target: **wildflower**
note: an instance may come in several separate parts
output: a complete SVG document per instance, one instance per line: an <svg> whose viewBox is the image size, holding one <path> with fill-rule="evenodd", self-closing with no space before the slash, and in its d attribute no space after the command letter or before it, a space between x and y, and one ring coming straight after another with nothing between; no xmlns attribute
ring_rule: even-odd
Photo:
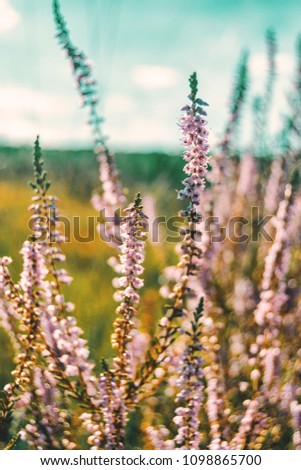
<svg viewBox="0 0 301 470"><path fill-rule="evenodd" d="M198 85L196 73L193 73L189 79L190 87L190 93L188 97L190 103L182 108L183 112L180 122L183 143L185 148L184 159L187 163L184 167L184 171L188 176L183 182L184 188L178 192L178 199L187 200L187 207L178 214L186 218L187 223L183 230L184 238L179 248L180 261L177 268L167 268L174 282L169 294L164 316L160 324L160 333L153 343L153 347L149 351L144 365L138 375L136 382L137 389L141 388L149 379L154 377L154 371L164 363L169 361L170 357L166 352L175 339L179 328L175 321L186 316L187 312L186 302L190 298L197 298L197 291L192 288L193 279L197 279L200 268L199 260L201 256L201 251L198 245L201 234L196 228L202 217L199 211L201 193L205 187L205 177L208 171L208 158L207 154L209 146L207 140L208 132L206 128L207 122L204 117L206 113L202 107L208 104L197 97ZM160 290L167 291L166 286Z"/></svg>
<svg viewBox="0 0 301 470"><path fill-rule="evenodd" d="M32 392L28 394L27 403L22 402L22 406L26 411L26 415L30 417L29 421L22 432L22 439L36 449L44 450L48 449L51 450L55 449L59 450L66 449L70 450L76 447L75 443L71 440L69 415L64 408L59 391L57 388L57 382L49 371L36 368L33 371L33 383ZM34 406L30 406L34 401Z"/></svg>
<svg viewBox="0 0 301 470"><path fill-rule="evenodd" d="M138 193L133 204L127 208L121 225L121 237L122 243L120 249L120 265L117 271L122 275L117 279L120 289L116 292L115 297L121 302L116 310L117 318L114 323L114 332L112 336L112 344L113 348L118 350L118 355L114 360L117 377L122 380L133 376L133 367L129 350L128 345L132 340L132 333L135 327L135 318L140 298L138 291L143 285L143 280L139 277L143 273L144 249L144 243L143 239L144 231L147 225L147 216L143 213L140 194Z"/></svg>
<svg viewBox="0 0 301 470"><path fill-rule="evenodd" d="M152 426L148 426L146 429L146 434L152 444L154 449L159 450L171 450L175 448L175 443L173 439L166 439L169 435L170 433L168 429L162 425L161 425L156 428Z"/></svg>
<svg viewBox="0 0 301 470"><path fill-rule="evenodd" d="M202 348L200 341L201 327L201 318L203 310L203 298L201 298L199 305L194 313L194 317L191 323L191 331L186 331L188 338L188 343L183 354L180 359L180 377L177 384L180 390L176 397L176 403L182 404L175 411L176 416L172 419L178 428L177 434L174 441L179 445L181 449L197 449L201 438L199 417L201 405L203 401L203 378L204 374L202 368L203 360L199 355Z"/></svg>
<svg viewBox="0 0 301 470"><path fill-rule="evenodd" d="M190 82L191 92L189 96L190 104L182 108L184 113L180 120L180 124L183 134L182 141L185 148L184 159L187 163L184 167L184 172L189 176L183 181L184 189L178 191L178 199L184 199L188 198L190 204L185 212L185 215L189 213L192 222L196 223L200 221L200 216L194 208L200 204L200 193L205 187L205 177L208 171L208 158L207 154L209 147L207 138L209 133L206 128L207 120L203 117L207 115L202 106L207 106L207 103L197 97L198 85L195 73L190 76Z"/></svg>

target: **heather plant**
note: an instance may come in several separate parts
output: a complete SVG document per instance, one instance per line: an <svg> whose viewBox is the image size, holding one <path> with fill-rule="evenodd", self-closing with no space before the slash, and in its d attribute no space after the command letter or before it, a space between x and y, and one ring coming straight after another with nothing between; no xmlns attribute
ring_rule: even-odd
<svg viewBox="0 0 301 470"><path fill-rule="evenodd" d="M106 226L106 233L111 242L114 243L118 237L118 228L120 220L119 216L116 212L123 208L126 203L126 195L127 190L123 188L118 169L116 165L114 154L109 149L106 138L103 133L102 126L103 119L98 112L98 104L99 100L97 90L97 83L94 77L91 63L84 52L77 48L72 42L66 22L61 12L60 5L58 0L53 0L53 11L55 24L57 32L56 36L59 44L66 54L71 63L72 71L81 101L81 106L88 109L88 123L91 129L94 140L94 152L99 162L99 174L101 185L101 194L95 193L92 199L93 204L97 211L105 210L105 216L112 219L109 234ZM104 234L104 225L101 224L99 228Z"/></svg>
<svg viewBox="0 0 301 470"><path fill-rule="evenodd" d="M144 325L144 281L148 274L149 226L150 220L140 191L127 204L116 163L103 135L98 110L97 88L88 59L71 41L66 22L61 13L58 0L53 0L53 7L58 40L71 62L79 93L89 113L89 123L95 136L94 147L100 161L101 194L93 197L95 207L110 217L109 232L115 242L108 261L115 273L113 278L115 315L111 331L111 351L97 361L92 360L91 348L77 320L87 312L78 313L67 297L72 278L65 267L64 238L56 196L50 194L51 185L45 170L39 138L35 141L33 155L34 180L30 184L34 193L30 207L32 233L21 247L23 267L18 281L11 274L12 259L5 255L0 260L0 319L15 355L11 379L0 393L0 443L8 450L19 444L34 449L133 449L301 449L301 382L300 215L301 211L299 122L300 116L300 40L297 49L297 73L290 99L290 116L284 119L281 147L276 151L267 144L267 121L247 150L241 148L237 140L250 80L247 64L248 54L242 53L236 74L225 131L216 148L209 152L206 104L198 95L197 73L190 75L188 101L182 109L179 124L182 133L184 178L174 197L181 223L175 250L165 240L162 245L175 263L164 269L156 286L162 297L162 314L158 319L152 310L151 326ZM268 73L264 95L258 107L258 119L268 121L275 78L276 44L275 34L270 30L266 37L267 45ZM107 282L103 273L99 272L100 282ZM105 218L99 230L102 235L105 228Z"/></svg>

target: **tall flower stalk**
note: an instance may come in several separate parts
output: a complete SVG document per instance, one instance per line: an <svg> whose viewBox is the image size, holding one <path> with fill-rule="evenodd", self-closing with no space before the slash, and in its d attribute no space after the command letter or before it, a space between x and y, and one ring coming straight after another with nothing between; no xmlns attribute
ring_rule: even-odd
<svg viewBox="0 0 301 470"><path fill-rule="evenodd" d="M267 143L267 134L268 128L267 128L269 113L271 107L276 76L276 65L277 43L277 39L274 30L268 29L265 36L266 41L267 63L267 75L264 93L263 96L257 96L254 100L253 108L254 110L254 126L255 130L254 134L253 145L255 155L265 156L269 150Z"/></svg>
<svg viewBox="0 0 301 470"><path fill-rule="evenodd" d="M13 382L5 386L5 391L13 405L22 395L26 389L30 381L31 368L36 364L39 355L43 350L43 344L41 328L42 306L42 292L44 288L44 279L47 273L40 247L32 242L26 241L21 251L24 261L20 284L15 287L5 266L6 261L2 262L3 282L1 286L1 291L4 296L6 301L21 314L18 338L20 345L20 349L17 355L17 365L15 369L12 373L13 377Z"/></svg>
<svg viewBox="0 0 301 470"><path fill-rule="evenodd" d="M160 329L158 337L154 338L152 346L147 355L147 360L138 375L135 382L136 389L140 389L147 382L151 379L156 368L168 359L166 352L175 340L178 329L177 320L187 315L186 303L189 297L197 297L198 293L191 287L191 280L197 277L200 267L201 252L199 245L201 234L197 228L202 218L199 208L201 201L201 194L205 187L205 178L208 171L209 155L208 132L206 128L207 122L205 118L206 112L203 107L208 104L197 97L198 89L197 73L193 73L189 79L190 91L188 104L182 108L183 114L179 121L182 132L182 141L185 148L184 159L185 163L184 170L187 176L183 181L183 189L179 190L177 194L179 200L187 201L187 207L178 213L186 219L186 224L182 231L183 238L180 248L181 253L178 265L179 271L179 282L175 283L169 295L168 301L165 307L165 314L161 319L159 325Z"/></svg>
<svg viewBox="0 0 301 470"><path fill-rule="evenodd" d="M116 310L117 317L114 323L114 332L112 336L112 347L117 350L118 354L114 359L115 373L117 383L124 384L133 379L134 371L132 368L132 360L131 353L128 346L133 339L133 331L136 327L136 318L140 297L138 292L143 285L143 279L140 277L143 272L144 250L145 240L144 242L145 230L147 227L147 217L143 212L142 200L139 192L135 198L134 203L124 210L125 215L122 220L121 227L121 231L120 264L117 268L121 275L116 281L119 287L115 294L115 299L121 302Z"/></svg>
<svg viewBox="0 0 301 470"><path fill-rule="evenodd" d="M114 155L109 148L102 130L103 118L99 116L98 109L99 97L98 99L97 85L92 68L92 66L85 53L76 47L71 40L69 31L66 21L61 12L59 0L53 0L53 8L54 20L57 32L57 38L60 45L65 52L71 63L73 75L75 79L82 106L87 108L89 113L88 123L91 129L94 140L94 151L99 162L99 175L102 188L102 195L95 194L92 199L93 204L97 210L101 212L104 210L106 220L111 220L111 225L100 225L100 229L102 234L106 228L105 236L113 243L119 241L119 231L120 217L116 212L124 207L126 203L126 191L123 187L119 174Z"/></svg>
<svg viewBox="0 0 301 470"><path fill-rule="evenodd" d="M281 135L281 146L283 153L289 154L290 160L294 160L298 153L298 149L300 142L301 130L300 132L301 124L301 35L299 35L296 42L296 60L297 58L296 70L293 85L293 89L289 96L290 115L285 116L283 129Z"/></svg>
<svg viewBox="0 0 301 470"><path fill-rule="evenodd" d="M125 429L128 418L128 407L133 403L128 398L135 372L135 360L132 355L131 344L137 331L137 316L140 300L139 291L143 284L143 280L140 276L143 272L143 268L145 241L145 230L148 224L147 217L143 212L142 200L139 192L134 199L134 203L124 210L125 215L122 219L121 226L121 239L119 263L113 262L114 270L121 275L113 281L119 289L115 292L114 299L120 302L116 310L117 317L113 325L114 331L111 337L112 347L118 352L113 361L113 367L112 371L103 360L104 371L99 378L99 385L101 393L99 406L102 408L103 424L102 433L93 423L93 414L84 413L85 427L92 432L88 441L95 450L103 445L105 449L124 449Z"/></svg>
<svg viewBox="0 0 301 470"><path fill-rule="evenodd" d="M279 376L281 364L281 349L280 332L283 321L281 317L281 311L287 299L286 292L286 277L289 267L289 256L290 248L288 227L291 216L292 188L288 183L285 191L284 198L280 203L277 213L274 218L275 237L266 257L262 279L262 289L260 295L260 300L254 312L254 317L259 329L255 343L251 345L251 357L249 361L253 366L250 375L253 391L252 399L246 401L246 409L241 419L240 426L230 444L231 448L241 449L245 448L247 441L251 438L255 444L255 448L260 449L263 443L261 436L270 433L275 423L272 418L267 418L267 407L271 407L280 400L280 389Z"/></svg>
<svg viewBox="0 0 301 470"><path fill-rule="evenodd" d="M288 230L288 226L291 215L290 207L292 203L292 186L287 184L286 188L284 198L280 203L274 222L276 232L274 241L265 259L265 267L262 280L262 290L260 296L260 301L254 313L256 323L262 327L262 334L257 336L257 348L260 353L260 366L264 392L268 394L272 385L277 378L277 371L281 350L278 336L280 327L282 322L281 315L281 309L287 299L286 290L286 277L289 267L289 257L290 247Z"/></svg>
<svg viewBox="0 0 301 470"><path fill-rule="evenodd" d="M248 59L249 55L247 51L243 51L239 60L234 84L231 98L230 103L230 108L229 117L221 144L220 144L223 156L229 155L230 150L233 138L234 138L241 118L243 105L245 103L249 80L248 75ZM224 161L219 162L225 165Z"/></svg>
<svg viewBox="0 0 301 470"><path fill-rule="evenodd" d="M202 347L200 340L202 332L202 324L201 320L203 309L204 298L201 298L199 305L194 313L189 330L185 330L185 334L188 336L188 343L180 359L180 377L177 384L180 390L176 397L176 403L180 405L175 411L175 416L173 419L178 428L175 441L181 449L198 449L201 440L200 425L200 411L203 400L203 372L202 368L203 360L200 354Z"/></svg>

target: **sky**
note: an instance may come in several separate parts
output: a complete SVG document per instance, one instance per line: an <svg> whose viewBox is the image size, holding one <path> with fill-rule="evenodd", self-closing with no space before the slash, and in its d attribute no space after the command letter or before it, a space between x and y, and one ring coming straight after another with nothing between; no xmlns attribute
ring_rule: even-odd
<svg viewBox="0 0 301 470"><path fill-rule="evenodd" d="M105 117L104 130L110 137L110 145L113 149L130 151L147 150L176 151L179 147L179 130L177 122L188 93L188 77L194 71L198 73L200 96L210 104L208 118L211 143L216 142L224 129L235 68L242 49L250 50L250 68L251 84L244 123L241 132L241 140L246 145L252 134L250 109L253 98L264 91L266 67L264 34L267 28L274 28L278 37L277 80L270 131L277 131L286 108L286 99L293 79L295 68L294 52L297 34L301 32L301 2L297 0L61 0L61 9L68 23L73 42L88 55L93 64L100 95L99 112ZM0 0L0 143L16 145L32 143L36 135L40 135L42 146L50 148L82 148L91 146L91 137L86 121L86 111L79 108L79 100L71 75L70 65L56 43L51 0Z"/></svg>

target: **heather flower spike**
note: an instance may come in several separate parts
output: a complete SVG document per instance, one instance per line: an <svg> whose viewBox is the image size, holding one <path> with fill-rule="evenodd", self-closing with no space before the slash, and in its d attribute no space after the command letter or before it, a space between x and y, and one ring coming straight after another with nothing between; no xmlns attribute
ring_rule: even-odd
<svg viewBox="0 0 301 470"><path fill-rule="evenodd" d="M134 203L124 210L125 214L121 223L121 245L120 266L117 268L121 275L116 281L120 288L115 294L115 299L121 302L116 310L117 318L114 323L114 332L112 336L112 347L118 351L118 356L113 360L116 368L116 377L121 383L132 379L134 371L131 370L131 356L128 347L128 343L132 341L133 330L135 327L135 319L140 299L138 292L143 285L143 281L140 277L144 269L142 265L144 260L144 242L143 237L145 234L144 230L147 226L147 217L143 212L142 200L139 192L135 198Z"/></svg>
<svg viewBox="0 0 301 470"><path fill-rule="evenodd" d="M180 391L176 397L176 403L180 405L176 408L173 420L178 429L175 441L181 449L198 449L201 437L200 428L200 412L203 400L203 376L204 376L202 368L203 360L199 353L203 350L200 340L202 325L201 321L204 307L204 299L201 298L198 306L193 315L193 319L191 322L191 328L184 333L188 336L188 343L180 359L180 377L177 384Z"/></svg>
<svg viewBox="0 0 301 470"><path fill-rule="evenodd" d="M1 295L10 306L14 310L20 314L17 337L20 344L19 348L16 352L16 365L15 369L12 373L13 378L12 382L6 385L4 389L4 408L2 408L3 419L11 414L13 409L22 398L30 383L31 373L31 369L37 362L39 356L44 349L42 335L41 324L41 320L43 309L43 299L44 279L48 271L46 268L40 246L32 242L26 241L23 245L21 252L23 256L23 269L19 284L15 285L11 279L8 270L2 260Z"/></svg>
<svg viewBox="0 0 301 470"><path fill-rule="evenodd" d="M61 12L59 0L53 0L53 9L54 19L57 31L57 36L59 43L71 61L78 91L81 97L83 107L87 107L89 111L89 118L88 123L91 128L94 139L94 151L100 164L99 171L100 180L102 185L102 195L94 194L92 202L97 211L106 210L105 216L113 221L110 228L106 227L106 234L110 239L111 243L118 243L118 230L121 218L116 215L116 211L123 208L126 203L125 190L122 185L116 164L114 154L109 150L101 125L104 119L99 116L97 108L99 99L98 98L97 85L90 62L83 51L79 50L71 41L67 24ZM105 225L101 223L99 228L102 233L105 229Z"/></svg>
<svg viewBox="0 0 301 470"><path fill-rule="evenodd" d="M221 145L222 153L229 152L232 142L238 127L242 112L243 105L245 101L248 88L249 79L248 74L248 60L249 54L247 51L243 51L239 60L230 103L230 112L227 125ZM220 164L225 164L225 162L221 160Z"/></svg>
<svg viewBox="0 0 301 470"><path fill-rule="evenodd" d="M263 96L258 96L254 99L253 108L255 116L254 117L254 130L255 128L254 137L254 151L256 155L263 155L268 154L267 136L268 130L267 126L268 124L268 115L271 107L276 76L276 65L277 43L276 35L274 30L268 29L265 36L266 41L267 63L268 68L265 88Z"/></svg>
<svg viewBox="0 0 301 470"><path fill-rule="evenodd" d="M301 35L299 35L296 44L296 61L297 61L292 93L289 94L289 105L291 111L289 115L285 116L284 127L281 134L281 141L282 153L289 156L289 160L294 164L298 154L298 145L300 141L301 131L300 132L301 126Z"/></svg>
<svg viewBox="0 0 301 470"><path fill-rule="evenodd" d="M196 298L198 294L191 284L197 278L200 268L201 251L199 245L201 235L197 226L202 218L199 208L201 201L201 194L205 187L205 177L208 171L209 158L207 154L209 146L207 140L208 132L206 128L207 121L203 117L206 113L202 106L208 106L205 102L197 97L198 89L198 84L196 72L189 77L190 92L189 97L190 103L182 108L183 114L180 120L180 126L182 130L182 139L185 149L184 158L185 163L184 170L187 176L183 183L184 188L178 191L178 198L187 201L187 207L178 213L187 220L182 230L184 237L180 247L180 260L178 264L179 272L178 281L173 286L164 309L165 314L159 323L160 330L158 336L153 340L153 344L147 355L147 359L139 374L136 384L138 389L142 387L153 378L154 371L161 364L168 362L168 350L175 340L179 331L178 320L187 315L187 302L189 298Z"/></svg>
<svg viewBox="0 0 301 470"><path fill-rule="evenodd" d="M187 163L184 167L184 172L189 176L183 181L184 189L178 192L178 198L183 199L188 198L191 204L186 211L182 215L194 216L192 222L200 222L200 217L195 211L194 206L198 206L200 202L200 196L201 192L205 187L205 177L208 171L208 165L209 159L207 155L209 147L207 139L208 133L206 126L207 122L203 117L207 114L201 106L209 106L202 100L197 98L198 86L196 73L192 73L189 80L190 88L190 93L188 97L191 103L183 108L184 114L179 122L182 129L183 136L182 140L185 147L184 159ZM189 212L191 208L193 212Z"/></svg>
<svg viewBox="0 0 301 470"><path fill-rule="evenodd" d="M276 64L277 42L276 32L272 29L268 29L266 33L267 56L268 60L268 76L266 86L265 105L268 109L270 102L272 93L274 85L276 73Z"/></svg>

